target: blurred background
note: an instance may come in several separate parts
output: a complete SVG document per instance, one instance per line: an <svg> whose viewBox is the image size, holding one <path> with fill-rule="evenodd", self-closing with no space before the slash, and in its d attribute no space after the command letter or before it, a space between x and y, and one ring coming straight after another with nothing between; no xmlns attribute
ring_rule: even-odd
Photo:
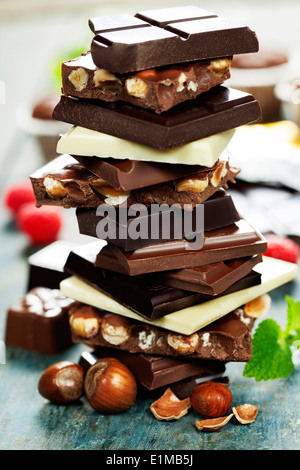
<svg viewBox="0 0 300 470"><path fill-rule="evenodd" d="M74 58L88 49L93 35L88 26L88 19L92 17L122 13L134 14L138 11L163 7L182 5L182 1L152 1L56 0L0 0L0 186L1 190L0 235L5 242L0 245L2 277L1 287L6 293L6 299L13 299L17 294L16 289L23 292L26 282L26 256L35 249L27 238L18 230L13 216L6 206L5 197L10 185L28 179L28 175L54 156L58 134L65 131L65 126L48 118L45 97L55 101L61 91L60 65L62 61ZM271 231L297 239L300 235L299 191L300 187L299 106L297 102L300 74L300 51L299 30L300 4L298 0L255 0L201 1L193 0L191 3L248 26L256 32L260 42L261 58L232 67L232 77L227 84L231 86L249 91L260 101L264 116L263 127L254 127L238 134L230 149L232 161L242 168L237 185L233 189L236 203L250 220L264 233ZM73 211L63 211L63 225L59 237L71 240L80 240ZM43 106L35 107L42 102Z"/></svg>

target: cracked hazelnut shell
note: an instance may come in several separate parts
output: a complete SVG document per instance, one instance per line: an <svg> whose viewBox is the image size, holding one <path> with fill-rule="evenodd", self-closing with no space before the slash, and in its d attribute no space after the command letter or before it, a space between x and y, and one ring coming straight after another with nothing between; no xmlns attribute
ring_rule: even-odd
<svg viewBox="0 0 300 470"><path fill-rule="evenodd" d="M192 407L198 414L204 418L217 418L225 416L229 410L231 406L232 402L232 394L228 387L220 383L214 382L206 382L199 385L192 391L191 398L191 403Z"/></svg>

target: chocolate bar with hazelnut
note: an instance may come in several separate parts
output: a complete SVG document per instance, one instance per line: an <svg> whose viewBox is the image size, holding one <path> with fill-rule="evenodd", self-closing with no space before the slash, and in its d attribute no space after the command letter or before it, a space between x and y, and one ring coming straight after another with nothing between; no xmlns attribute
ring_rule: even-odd
<svg viewBox="0 0 300 470"><path fill-rule="evenodd" d="M153 212L149 208L138 216L143 227L148 226L147 238L134 238L130 237L131 229L130 225L136 218L130 215L123 220L117 207L114 218L108 213L102 216L96 212L96 209L91 209L77 208L76 213L80 233L97 238L97 231L98 223L102 221L105 217L107 222L112 229L113 237L108 230L105 240L114 245L117 245L125 251L132 251L147 246L171 240L177 237L173 227L184 222L184 212L178 207L171 207L169 211L167 208L158 212ZM206 232L231 225L241 219L230 195L221 188L209 198L203 202L204 214L204 231ZM160 230L158 238L151 237L152 227L162 227L163 218L168 212L172 213L174 223L172 225L170 217L170 229L167 239ZM181 232L189 236L186 229ZM194 221L196 215L193 213L192 217Z"/></svg>
<svg viewBox="0 0 300 470"><path fill-rule="evenodd" d="M67 208L76 207L97 208L101 203L116 207L131 206L138 203L148 208L152 204L166 204L170 206L174 204L183 207L188 204L189 209L203 202L222 187L228 187L228 182L235 183L235 177L239 170L231 167L227 159L219 159L212 168L199 168L195 174L185 178L180 178L171 182L151 186L130 191L125 191L115 188L80 164L71 155L61 155L32 174L30 178L34 191L37 207L44 205L58 205Z"/></svg>
<svg viewBox="0 0 300 470"><path fill-rule="evenodd" d="M81 156L73 154L73 157L82 165L87 169L111 185L117 190L128 191L155 185L193 175L206 168L200 165L193 165L162 163L147 161L143 161L127 159L101 158L89 156Z"/></svg>
<svg viewBox="0 0 300 470"><path fill-rule="evenodd" d="M111 246L100 240L99 241L90 243L83 245L79 245L76 249L72 250L65 264L65 271L81 279L96 289L102 292L142 317L148 319L153 320L178 310L210 300L218 296L192 292L167 285L159 281L157 275L137 276L129 276L116 272L119 265L118 261L112 254L110 250ZM253 270L222 291L222 295L233 292L259 284L262 276ZM105 269L94 266L97 255L100 249L109 269Z"/></svg>
<svg viewBox="0 0 300 470"><path fill-rule="evenodd" d="M178 390L180 386L182 394L183 384L185 387L186 394L187 383L192 380L197 384L208 380L223 379L223 375L225 371L225 365L223 362L204 360L186 360L182 358L178 358L163 356L156 356L142 353L134 354L116 349L103 347L94 350L82 352L80 357L79 362L85 373L98 359L105 357L113 357L119 360L127 366L134 375L139 384L143 385L147 390L154 390L169 385L177 384Z"/></svg>
<svg viewBox="0 0 300 470"><path fill-rule="evenodd" d="M95 66L89 51L74 59L62 63L62 80L63 94L67 96L75 96L79 98L98 99L109 102L120 101L128 102L142 108L151 109L158 114L168 110L180 103L191 99L219 84L230 78L231 57L213 59L185 64L181 64L160 68L144 70L134 74L114 74L102 68Z"/></svg>
<svg viewBox="0 0 300 470"><path fill-rule="evenodd" d="M143 109L128 103L120 102L111 103L98 100L85 99L62 95L59 102L53 112L53 118L73 125L103 133L160 150L170 149L233 129L240 126L261 120L261 109L256 99L251 95L222 85L218 85L194 99L180 104L164 113L158 114L150 110Z"/></svg>
<svg viewBox="0 0 300 470"><path fill-rule="evenodd" d="M193 6L182 6L139 12L134 16L121 14L113 16L108 16L93 18L89 20L90 27L95 34L91 46L91 52L94 62L97 66L113 72L123 73L183 62L200 60L210 58L229 56L243 53L256 52L258 48L258 41L255 33L248 27L218 16L212 12Z"/></svg>
<svg viewBox="0 0 300 470"><path fill-rule="evenodd" d="M35 287L29 291L7 310L5 341L7 346L10 346L49 355L56 354L70 347L72 343L68 318L68 310L74 304L74 300L63 296L58 289L52 289L45 287Z"/></svg>
<svg viewBox="0 0 300 470"><path fill-rule="evenodd" d="M74 343L82 342L93 348L108 347L135 353L174 357L184 357L190 359L206 359L226 362L231 361L244 362L250 360L252 351L251 334L255 319L245 313L244 307L239 308L216 321L190 335L184 335L127 318L120 315L112 314L78 302L69 309L69 321Z"/></svg>

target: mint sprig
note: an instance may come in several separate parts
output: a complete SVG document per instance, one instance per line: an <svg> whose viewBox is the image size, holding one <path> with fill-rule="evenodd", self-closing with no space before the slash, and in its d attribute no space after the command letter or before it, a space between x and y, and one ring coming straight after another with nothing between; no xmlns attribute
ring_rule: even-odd
<svg viewBox="0 0 300 470"><path fill-rule="evenodd" d="M250 378L255 378L256 381L271 380L288 377L294 369L292 350L292 346L295 341L300 341L300 301L297 302L289 296L286 296L287 306L287 320L285 330L282 330L278 323L272 319L267 319L261 322L256 329L253 336L252 343L253 348L251 360L244 366L243 376Z"/></svg>

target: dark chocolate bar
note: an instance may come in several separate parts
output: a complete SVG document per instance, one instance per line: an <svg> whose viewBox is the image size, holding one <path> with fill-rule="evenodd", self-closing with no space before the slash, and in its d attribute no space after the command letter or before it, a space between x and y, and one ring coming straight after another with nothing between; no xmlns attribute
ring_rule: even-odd
<svg viewBox="0 0 300 470"><path fill-rule="evenodd" d="M235 55L236 54L254 52L258 52L258 41L254 32L248 27L220 17L215 14L193 6L183 6L140 12L134 16L124 15L108 16L90 19L89 24L95 35L91 45L91 51L94 62L97 66L113 72L123 73L183 62Z"/></svg>
<svg viewBox="0 0 300 470"><path fill-rule="evenodd" d="M183 103L162 114L156 114L149 110L145 110L123 102L109 103L98 100L87 100L70 97L62 96L53 113L53 118L62 121L85 128L101 132L161 150L167 149L179 146L256 121L261 120L261 112L259 104L252 95L220 85L190 101Z"/></svg>
<svg viewBox="0 0 300 470"><path fill-rule="evenodd" d="M130 229L130 225L134 219L133 217L127 217L125 221L120 220L120 215L117 209L115 218L110 217L109 213L105 216L97 215L96 209L82 209L78 208L76 212L77 219L80 233L97 238L97 229L98 223L106 218L107 223L111 228L111 232L115 235L112 237L108 231L105 240L112 244L116 245L126 251L130 251L147 246L171 240L177 237L173 229L174 224L184 221L183 212L178 208L173 211L174 218L172 224L170 224L170 235L165 239L161 230L158 238L154 239L151 235L151 227L162 227L163 216L167 213L167 209L158 213L151 212L150 208L147 212L137 215L141 218L146 217L148 221L141 220L141 224L149 228L146 238L140 238L134 239L129 237ZM204 209L204 228L205 232L231 225L239 220L240 218L232 199L225 191L219 190L212 196L203 203ZM182 230L182 233L187 232Z"/></svg>
<svg viewBox="0 0 300 470"><path fill-rule="evenodd" d="M210 300L217 296L191 292L166 285L158 281L156 276L129 276L115 272L118 266L118 264L113 256L109 257L110 246L101 241L97 241L85 245L81 245L71 252L65 264L65 271L80 278L93 287L107 295L139 315L147 319L153 320L178 310ZM260 275L254 271L248 274L248 275L236 282L224 291L222 295L259 284L261 279ZM103 256L107 250L110 270L106 269L98 268L94 266L95 260L101 246L102 247Z"/></svg>
<svg viewBox="0 0 300 470"><path fill-rule="evenodd" d="M72 345L70 329L68 318L68 310L75 302L71 299L67 298L61 294L59 290L42 287L36 287L25 294L22 298L9 308L7 315L5 339L6 345L40 353L49 355L56 354L66 349Z"/></svg>
<svg viewBox="0 0 300 470"><path fill-rule="evenodd" d="M164 386L180 382L188 378L196 377L200 383L201 379L210 380L217 377L221 378L225 370L225 364L217 361L199 360L185 360L180 358L176 358L160 356L154 356L146 354L133 354L116 349L103 347L92 351L85 351L80 355L79 363L85 372L99 359L105 357L114 357L126 365L134 375L138 383L142 385L149 390L154 390Z"/></svg>
<svg viewBox="0 0 300 470"><path fill-rule="evenodd" d="M64 270L64 266L67 258L71 250L75 248L75 244L60 240L49 245L35 253L28 258L29 270L27 291L29 291L35 287L46 287L52 289L59 289L60 282L64 279L69 276Z"/></svg>
<svg viewBox="0 0 300 470"><path fill-rule="evenodd" d="M184 357L191 359L205 359L221 361L250 361L252 351L251 334L255 319L247 315L242 307L190 335L183 335L129 319L120 315L112 314L77 302L69 311L69 318L73 341L77 343L82 342L94 348L102 346L123 350L133 353L141 353L161 356ZM83 325L87 319L91 322L94 318L95 327L92 331L84 329Z"/></svg>
<svg viewBox="0 0 300 470"><path fill-rule="evenodd" d="M212 295L217 295L222 293L233 284L251 272L252 268L259 263L262 262L262 255L256 255L252 257L223 261L199 267L188 268L172 271L167 271L162 273L158 273L158 279L165 284L189 291Z"/></svg>
<svg viewBox="0 0 300 470"><path fill-rule="evenodd" d="M129 207L135 204L143 204L146 208L154 204L166 204L170 206L176 204L182 206L188 205L190 209L203 202L222 187L228 187L228 182L235 183L235 177L239 171L229 165L228 159L219 159L212 168L203 168L197 173L186 178L180 178L171 182L151 186L130 191L124 191L116 189L108 183L91 172L69 155L61 155L32 174L30 178L34 191L37 207L44 205L58 205L66 208L77 207L95 208L104 203L116 207L125 205Z"/></svg>
<svg viewBox="0 0 300 470"><path fill-rule="evenodd" d="M108 253L110 250L119 263L118 271L131 276L136 276L141 274L158 272L206 265L222 261L262 254L267 251L267 243L264 237L251 226L245 219L241 219L233 225L212 231L204 233L204 239L203 246L199 249L195 249L200 241L190 242L184 239L180 240L174 240L138 249L131 252L126 252L115 245L110 244L104 249ZM95 261L95 267L107 267L107 263L100 251Z"/></svg>
<svg viewBox="0 0 300 470"><path fill-rule="evenodd" d="M120 101L128 102L137 106L159 113L166 111L178 104L191 99L219 84L230 78L230 72L231 58L222 58L154 69L145 70L134 74L116 75L101 68L96 68L89 51L74 59L62 63L62 80L63 94L67 96L75 96L79 98L98 99L109 102Z"/></svg>

